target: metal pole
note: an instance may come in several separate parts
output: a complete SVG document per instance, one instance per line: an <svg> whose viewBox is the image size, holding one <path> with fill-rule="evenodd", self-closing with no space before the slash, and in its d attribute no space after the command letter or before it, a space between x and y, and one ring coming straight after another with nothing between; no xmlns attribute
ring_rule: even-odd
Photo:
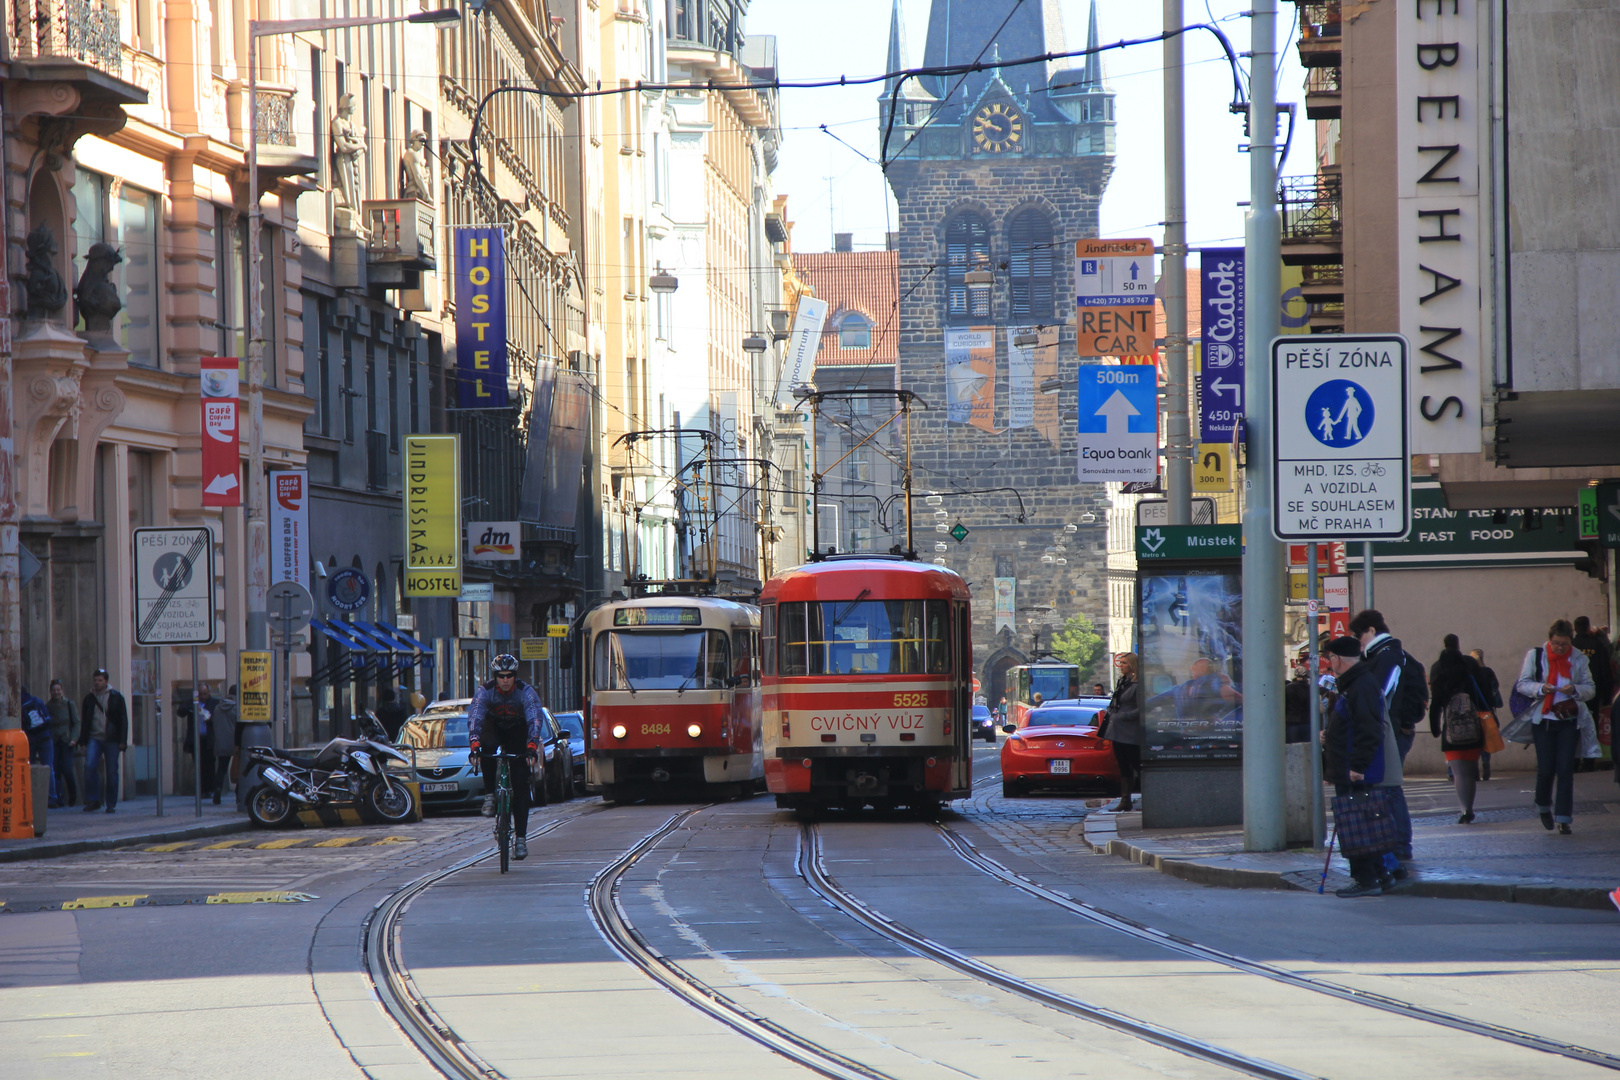
<svg viewBox="0 0 1620 1080"><path fill-rule="evenodd" d="M162 713L163 683L161 671L161 659L164 650L160 647L155 649L154 696L154 756L156 772L156 801L155 816L160 817L164 816L164 788L163 761L169 744L162 738ZM73 764L70 758L68 771L72 771Z"/></svg>
<svg viewBox="0 0 1620 1080"><path fill-rule="evenodd" d="M1191 460L1193 451L1189 419L1186 262L1187 258L1185 190L1185 100L1182 29L1183 19L1182 0L1163 0L1164 33L1163 48L1165 226L1162 267L1166 324L1165 351L1166 375L1165 419L1168 522L1172 525L1191 525Z"/></svg>
<svg viewBox="0 0 1620 1080"><path fill-rule="evenodd" d="M1364 609L1374 609L1374 567L1373 544L1366 540L1363 544L1363 561Z"/></svg>
<svg viewBox="0 0 1620 1080"><path fill-rule="evenodd" d="M1314 849L1322 849L1326 838L1325 811L1322 775L1318 673L1318 641L1319 637L1316 599L1318 592L1318 544L1313 542L1308 545L1307 596L1309 616L1308 653L1308 677L1309 741L1308 748L1312 845Z"/></svg>
<svg viewBox="0 0 1620 1080"><path fill-rule="evenodd" d="M199 714L201 701L198 690L198 663L197 646L191 646L191 677L194 774L195 816L200 818L202 814L201 771L201 718Z"/></svg>
<svg viewBox="0 0 1620 1080"><path fill-rule="evenodd" d="M1283 560L1281 547L1272 534L1272 441L1270 342L1278 334L1280 309L1280 225L1276 205L1276 111L1275 104L1276 0L1256 0L1252 18L1250 128L1251 189L1246 251L1246 336L1245 423L1248 445L1245 491L1243 574L1243 765L1245 850L1283 850L1286 844L1283 690Z"/></svg>
<svg viewBox="0 0 1620 1080"><path fill-rule="evenodd" d="M911 433L910 399L902 399L902 408L904 412L906 450L905 459L906 463L904 480L906 527L906 558L916 559L916 546L914 540L912 494Z"/></svg>
<svg viewBox="0 0 1620 1080"><path fill-rule="evenodd" d="M257 149L257 79L259 23L250 21L248 48L249 89L248 144L248 244L249 288L248 402L249 464L244 516L246 527L246 608L245 640L249 650L265 650L267 641L266 608L268 536L264 514L265 490L263 447L263 323L260 243L262 230Z"/></svg>
<svg viewBox="0 0 1620 1080"><path fill-rule="evenodd" d="M0 394L0 730L20 730L21 647L19 507L16 496L13 407L13 362L7 334L0 346ZM0 284L0 295L7 303L7 316L14 310L8 281ZM5 140L0 138L0 175L11 175L6 163ZM0 235L5 232L6 219L0 216ZM0 209L3 215L9 206Z"/></svg>

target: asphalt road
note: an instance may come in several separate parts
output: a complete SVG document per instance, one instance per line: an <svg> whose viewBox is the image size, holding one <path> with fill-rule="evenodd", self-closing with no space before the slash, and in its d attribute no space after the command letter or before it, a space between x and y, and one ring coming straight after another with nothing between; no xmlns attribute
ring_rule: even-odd
<svg viewBox="0 0 1620 1080"><path fill-rule="evenodd" d="M472 863L415 893L390 927L405 982L469 1058L506 1077L795 1077L816 1075L763 1040L822 1063L824 1074L876 1077L1234 1076L1593 1077L1620 1073L1620 924L1611 913L1403 897L1348 901L1302 893L1223 890L1188 884L1086 849L1076 834L1083 801L999 798L992 748L977 751L978 797L958 803L943 823L986 858L1086 905L1263 965L1468 1020L1471 1031L1346 1000L1111 927L1009 885L958 857L932 822L829 818L809 831L764 798L707 806L668 804L606 808L589 798L535 812L530 858L502 877L491 859ZM380 1007L360 949L377 907L408 884L488 850L488 822L462 816L397 828L266 834L164 850L120 850L0 868L0 1015L8 1080L92 1077L430 1077L439 1075ZM600 882L647 968L630 964L586 892L619 855L688 810L669 833ZM1585 1048L1563 1056L1520 1044L1531 1037ZM649 978L648 971L697 989L683 999ZM1479 1034L1481 1024L1524 1034L1517 1042ZM805 869L818 852L824 878Z"/></svg>

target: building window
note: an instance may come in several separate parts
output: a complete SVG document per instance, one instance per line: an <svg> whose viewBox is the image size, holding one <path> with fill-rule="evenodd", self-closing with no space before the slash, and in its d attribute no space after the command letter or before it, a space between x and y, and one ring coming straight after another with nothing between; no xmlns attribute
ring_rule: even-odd
<svg viewBox="0 0 1620 1080"><path fill-rule="evenodd" d="M86 257L92 244L106 242L117 248L123 260L109 274L109 283L117 290L122 307L113 320L112 332L119 345L130 352L130 363L150 368L160 366L158 299L160 293L159 196L122 184L115 184L110 178L80 167L73 190L78 212L74 222L73 288L84 271Z"/></svg>
<svg viewBox="0 0 1620 1080"><path fill-rule="evenodd" d="M246 262L247 241L247 223L245 216L237 215L223 207L215 207L216 327L219 333L218 355L243 358L247 356L248 320L246 301L248 269Z"/></svg>
<svg viewBox="0 0 1620 1080"><path fill-rule="evenodd" d="M866 451L862 449L851 451L844 463L844 475L847 482L860 484L869 483L871 479L870 459Z"/></svg>
<svg viewBox="0 0 1620 1080"><path fill-rule="evenodd" d="M871 323L863 314L852 312L845 315L839 326L839 348L850 350L864 350L871 348Z"/></svg>
<svg viewBox="0 0 1620 1080"><path fill-rule="evenodd" d="M947 269L948 320L957 323L986 318L990 311L990 288L982 286L968 287L963 276L970 270L987 270L991 269L989 247L989 227L982 216L969 212L958 216L948 225L946 239Z"/></svg>
<svg viewBox="0 0 1620 1080"><path fill-rule="evenodd" d="M1055 251L1051 225L1046 215L1037 209L1029 208L1017 214L1008 225L1008 271L1010 290L1011 314L1014 319L1047 320L1054 316L1054 273Z"/></svg>

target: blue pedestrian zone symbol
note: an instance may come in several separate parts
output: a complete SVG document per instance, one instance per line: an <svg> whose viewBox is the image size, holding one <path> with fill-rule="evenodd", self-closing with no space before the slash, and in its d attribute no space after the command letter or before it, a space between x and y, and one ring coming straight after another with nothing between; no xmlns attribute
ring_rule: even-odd
<svg viewBox="0 0 1620 1080"><path fill-rule="evenodd" d="M1375 414L1372 398L1362 386L1348 380L1336 379L1322 383L1310 395L1305 405L1306 425L1316 439L1324 445L1336 449L1349 448L1362 441L1372 430Z"/></svg>
<svg viewBox="0 0 1620 1080"><path fill-rule="evenodd" d="M1079 371L1077 432L1082 433L1137 434L1158 432L1157 399L1157 371L1154 365L1082 366Z"/></svg>

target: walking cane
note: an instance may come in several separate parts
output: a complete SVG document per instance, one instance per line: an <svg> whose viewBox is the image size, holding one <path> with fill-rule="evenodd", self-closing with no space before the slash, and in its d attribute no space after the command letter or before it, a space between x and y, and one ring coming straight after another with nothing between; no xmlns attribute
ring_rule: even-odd
<svg viewBox="0 0 1620 1080"><path fill-rule="evenodd" d="M1332 856L1334 845L1336 841L1337 824L1335 823L1334 828L1331 836L1321 878L1319 882L1318 893L1320 895L1325 893L1325 882Z"/></svg>

